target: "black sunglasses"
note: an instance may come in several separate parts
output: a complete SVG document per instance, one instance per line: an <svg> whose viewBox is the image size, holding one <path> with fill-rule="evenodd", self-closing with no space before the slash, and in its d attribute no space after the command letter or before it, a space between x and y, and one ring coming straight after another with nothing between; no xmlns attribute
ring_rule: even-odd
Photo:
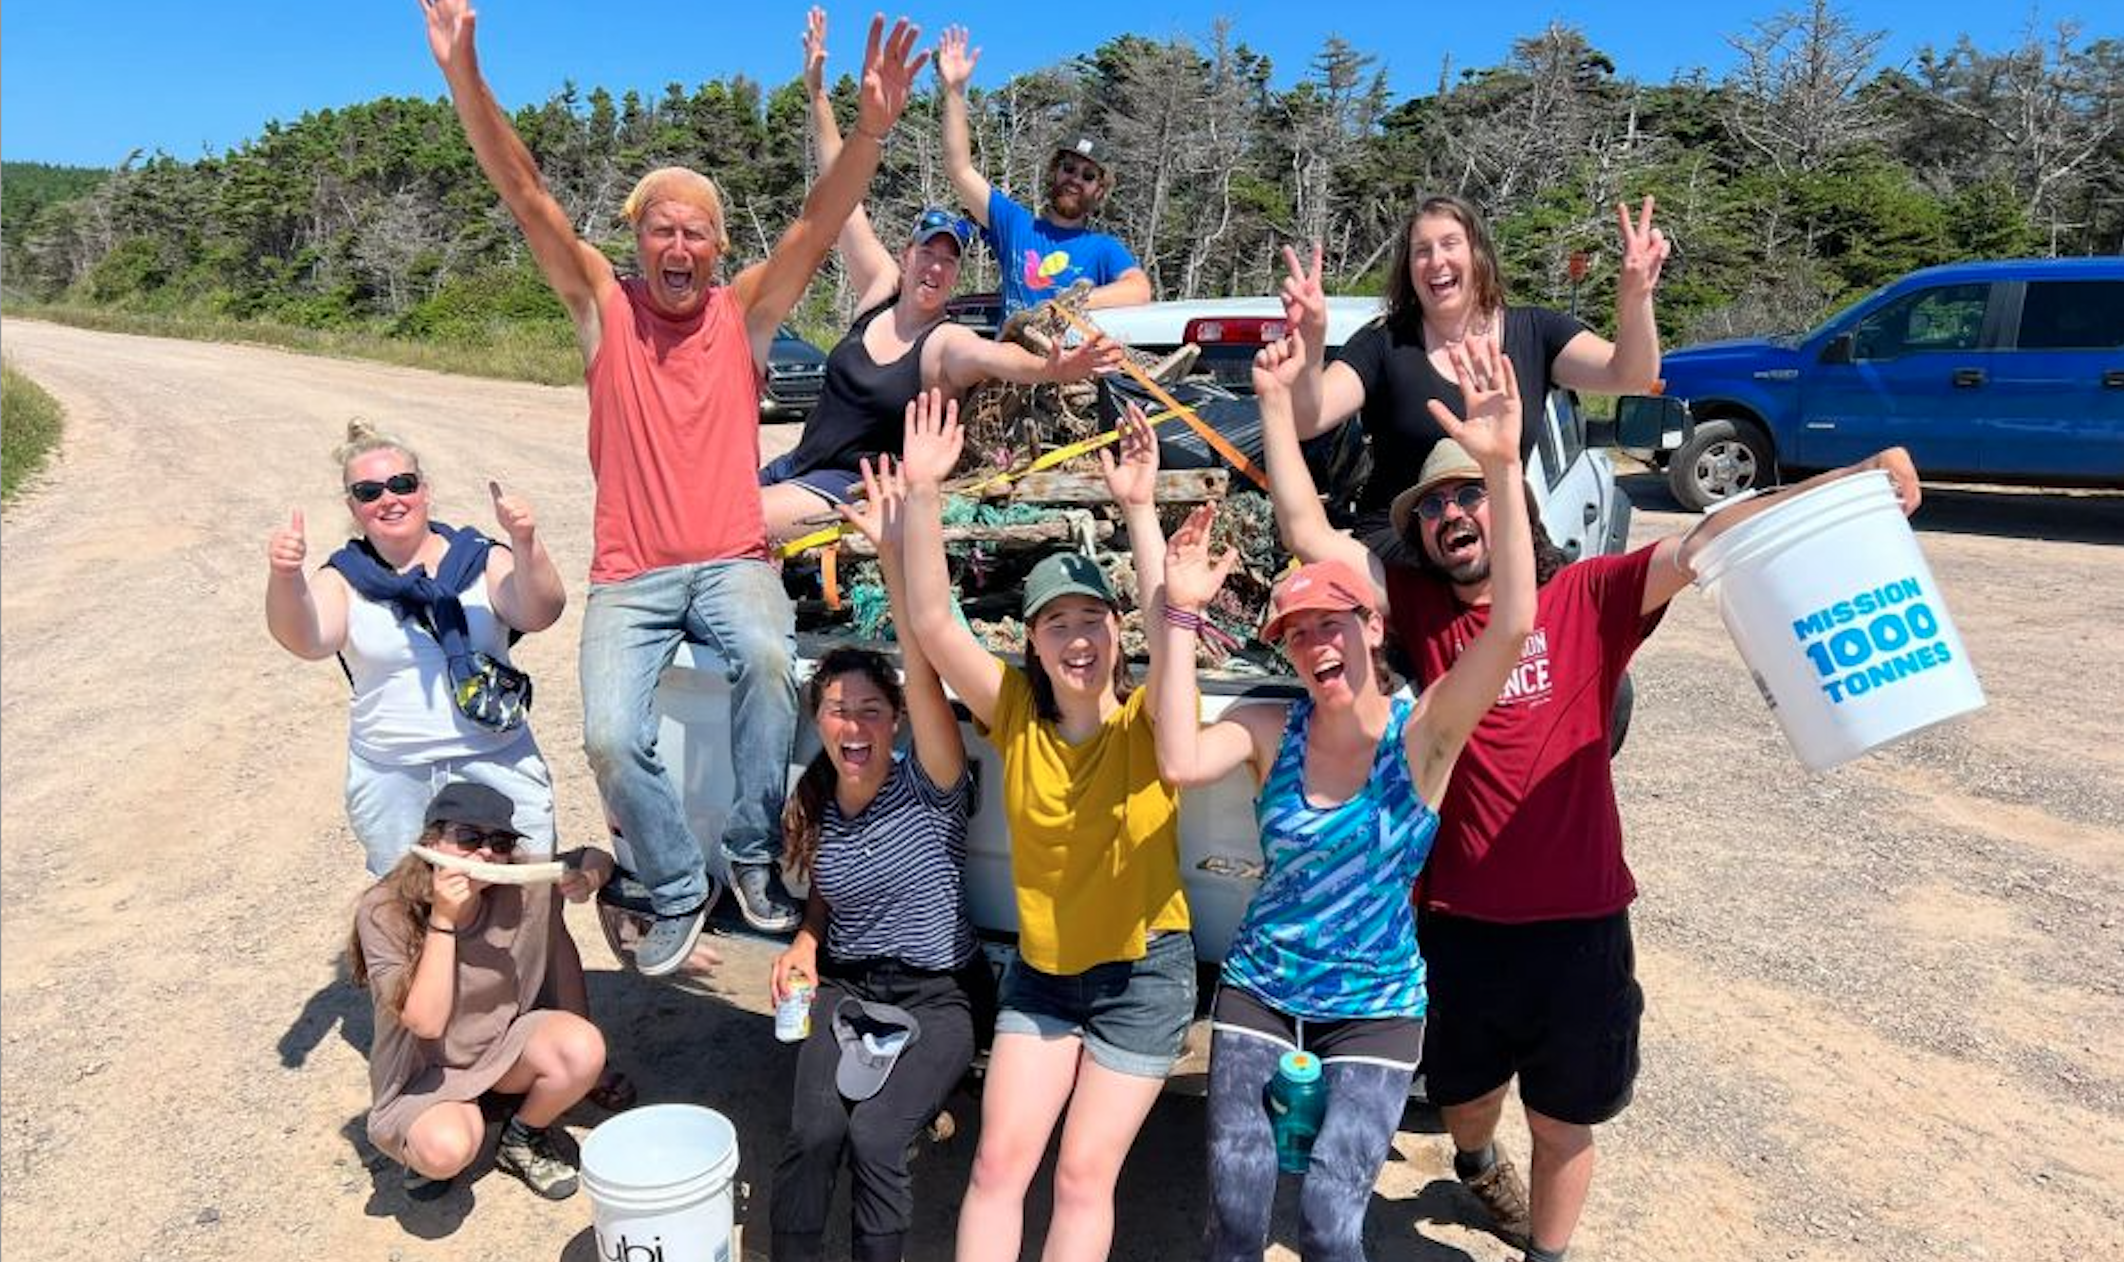
<svg viewBox="0 0 2124 1262"><path fill-rule="evenodd" d="M402 472L381 481L365 480L354 482L347 487L348 494L358 503L367 504L377 502L386 491L401 497L410 495L419 489L422 483L421 475L416 472Z"/></svg>
<svg viewBox="0 0 2124 1262"><path fill-rule="evenodd" d="M445 823L441 830L441 839L469 850L484 848L497 855L505 855L514 851L519 839L515 834L498 830L490 830L467 824Z"/></svg>
<svg viewBox="0 0 2124 1262"><path fill-rule="evenodd" d="M1065 155L1057 158L1053 168L1061 175L1091 183L1099 182L1103 174L1103 169L1096 163Z"/></svg>
<svg viewBox="0 0 2124 1262"><path fill-rule="evenodd" d="M1424 521L1436 521L1442 517L1448 500L1457 505L1464 514L1470 514L1487 499L1487 490L1483 483L1469 483L1450 493L1442 491L1433 491L1420 498L1416 506L1416 512Z"/></svg>

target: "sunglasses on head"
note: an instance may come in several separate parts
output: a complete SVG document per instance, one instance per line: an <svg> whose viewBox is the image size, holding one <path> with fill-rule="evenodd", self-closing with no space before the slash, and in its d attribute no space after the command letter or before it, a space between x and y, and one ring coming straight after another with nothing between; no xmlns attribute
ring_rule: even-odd
<svg viewBox="0 0 2124 1262"><path fill-rule="evenodd" d="M1464 513L1471 513L1487 499L1487 489L1482 483L1468 483L1449 493L1443 490L1433 491L1422 496L1416 504L1416 512L1423 521L1436 521L1443 516L1446 504L1449 500Z"/></svg>
<svg viewBox="0 0 2124 1262"><path fill-rule="evenodd" d="M519 840L514 834L502 831L484 829L474 825L444 823L441 832L441 839L451 844L470 850L484 848L497 855L506 855L514 850Z"/></svg>
<svg viewBox="0 0 2124 1262"><path fill-rule="evenodd" d="M347 488L348 494L358 503L367 504L377 502L386 491L401 497L410 495L419 489L422 483L421 476L416 472L409 471L393 475L383 480L363 480L352 483Z"/></svg>
<svg viewBox="0 0 2124 1262"><path fill-rule="evenodd" d="M1066 155L1056 158L1055 169L1059 174L1088 182L1097 183L1103 174L1103 170L1097 163Z"/></svg>

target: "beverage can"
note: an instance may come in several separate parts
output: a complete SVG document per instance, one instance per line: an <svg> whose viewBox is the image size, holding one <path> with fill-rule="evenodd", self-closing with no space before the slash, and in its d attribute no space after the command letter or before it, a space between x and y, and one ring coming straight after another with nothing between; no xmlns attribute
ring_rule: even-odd
<svg viewBox="0 0 2124 1262"><path fill-rule="evenodd" d="M784 998L777 1004L775 1014L775 1033L778 1040L787 1043L801 1042L810 1036L811 1030L811 1011L816 991L815 982L799 972L786 981Z"/></svg>

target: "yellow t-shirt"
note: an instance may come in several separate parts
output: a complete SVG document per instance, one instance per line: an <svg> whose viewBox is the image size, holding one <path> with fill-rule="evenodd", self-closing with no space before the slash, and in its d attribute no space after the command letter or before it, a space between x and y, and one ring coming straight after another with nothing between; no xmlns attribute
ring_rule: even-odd
<svg viewBox="0 0 2124 1262"><path fill-rule="evenodd" d="M1101 963L1138 959L1144 956L1148 930L1187 930L1191 922L1179 874L1178 792L1159 778L1147 688L1137 688L1094 736L1075 746L1062 739L1055 724L1037 717L1031 686L1023 671L999 661L1003 676L990 738L1002 757L1004 802L1012 836L1012 869L1020 925L1019 952L1028 964L1051 975L1077 974Z"/></svg>

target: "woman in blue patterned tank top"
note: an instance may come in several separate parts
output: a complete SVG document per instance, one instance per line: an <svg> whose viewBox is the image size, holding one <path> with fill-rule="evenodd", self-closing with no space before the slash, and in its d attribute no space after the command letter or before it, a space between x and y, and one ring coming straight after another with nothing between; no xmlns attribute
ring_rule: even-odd
<svg viewBox="0 0 2124 1262"><path fill-rule="evenodd" d="M1494 605L1488 625L1446 675L1414 702L1388 694L1381 613L1370 580L1339 560L1305 565L1276 585L1262 639L1280 645L1307 693L1294 703L1247 703L1204 725L1191 672L1166 671L1154 699L1160 773L1179 787L1211 784L1244 764L1254 770L1266 873L1226 956L1213 1016L1209 1121L1212 1260L1260 1258L1267 1240L1278 1164L1264 1092L1285 1052L1306 1051L1318 1057L1329 1093L1325 1116L1313 1144L1301 1198L1301 1254L1311 1262L1361 1260L1364 1211L1395 1131L1421 1051L1425 994L1410 894L1438 826L1435 810L1468 737L1499 694L1533 623L1536 589L1519 454L1520 404L1509 363L1491 342L1453 353L1469 414L1465 422L1435 403L1436 419L1479 465L1492 506ZM1213 508L1192 514L1170 541L1166 560L1164 624L1154 629L1167 661L1192 659L1203 608L1216 596L1236 557L1209 555ZM1306 357L1294 338L1262 350L1254 371L1267 442L1296 444L1289 386ZM1442 504L1422 507L1427 520L1452 511ZM1303 467L1296 452L1270 469Z"/></svg>

